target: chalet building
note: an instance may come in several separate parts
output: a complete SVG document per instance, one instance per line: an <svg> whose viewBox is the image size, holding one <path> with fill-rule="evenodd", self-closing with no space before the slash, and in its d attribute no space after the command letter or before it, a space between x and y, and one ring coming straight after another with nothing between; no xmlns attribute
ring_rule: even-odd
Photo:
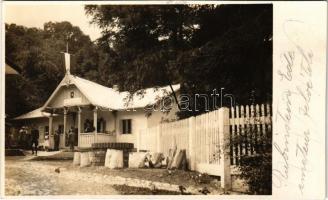
<svg viewBox="0 0 328 200"><path fill-rule="evenodd" d="M42 107L20 116L14 119L20 121L22 125L29 126L33 124L38 128L40 133L39 144L43 146L46 137L50 139L48 141L50 150L54 148L54 132L56 131L60 134L59 147L64 148L68 147L68 132L71 128L75 130L75 146L82 148L86 148L91 147L92 143L125 142L132 143L137 147L138 139L138 133L143 129L158 125L162 121L172 120L176 119L177 104L173 102L170 112L157 110L151 112L151 115L147 115L145 107L156 104L162 99L172 94L172 88L174 92L179 92L180 85L174 85L160 88L149 88L143 90L143 95L133 95L131 99L128 92L120 92L115 88L109 88L88 80L70 74L69 69L69 60L67 63L67 55L65 55L66 69L66 74L55 90Z"/></svg>

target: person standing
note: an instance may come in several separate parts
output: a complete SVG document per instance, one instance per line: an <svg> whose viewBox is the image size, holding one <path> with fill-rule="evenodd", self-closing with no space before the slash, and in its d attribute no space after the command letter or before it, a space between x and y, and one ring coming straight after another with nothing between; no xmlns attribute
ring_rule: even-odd
<svg viewBox="0 0 328 200"><path fill-rule="evenodd" d="M24 147L24 141L26 133L25 127L23 125L19 131L19 147L22 148Z"/></svg>
<svg viewBox="0 0 328 200"><path fill-rule="evenodd" d="M34 153L35 150L35 155L37 155L38 142L39 138L39 133L38 129L35 128L35 125L32 126L31 137L31 142L32 152L32 156Z"/></svg>
<svg viewBox="0 0 328 200"><path fill-rule="evenodd" d="M59 142L60 138L58 130L56 130L54 134L54 150L57 151L59 150Z"/></svg>
<svg viewBox="0 0 328 200"><path fill-rule="evenodd" d="M70 148L73 152L74 148L74 127L72 126L69 131L68 134L69 138L69 142Z"/></svg>
<svg viewBox="0 0 328 200"><path fill-rule="evenodd" d="M25 134L23 139L24 143L24 149L30 150L28 149L30 149L31 141L32 143L31 138L31 128L27 127L25 127Z"/></svg>

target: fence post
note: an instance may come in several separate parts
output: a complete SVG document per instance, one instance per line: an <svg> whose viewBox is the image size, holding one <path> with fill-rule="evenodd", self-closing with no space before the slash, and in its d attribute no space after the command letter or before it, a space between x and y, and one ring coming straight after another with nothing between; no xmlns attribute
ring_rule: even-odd
<svg viewBox="0 0 328 200"><path fill-rule="evenodd" d="M189 131L188 135L189 143L189 167L191 170L195 170L196 168L195 163L195 153L194 148L195 150L194 143L194 139L196 126L195 121L195 117L190 117L189 120Z"/></svg>
<svg viewBox="0 0 328 200"><path fill-rule="evenodd" d="M220 150L220 161L219 165L222 176L221 177L221 187L225 189L226 190L231 190L232 185L231 180L230 158L230 141L229 120L229 108L223 107L219 109L219 130Z"/></svg>
<svg viewBox="0 0 328 200"><path fill-rule="evenodd" d="M161 125L159 124L156 128L156 141L157 149L156 147L157 152L162 152L161 145Z"/></svg>

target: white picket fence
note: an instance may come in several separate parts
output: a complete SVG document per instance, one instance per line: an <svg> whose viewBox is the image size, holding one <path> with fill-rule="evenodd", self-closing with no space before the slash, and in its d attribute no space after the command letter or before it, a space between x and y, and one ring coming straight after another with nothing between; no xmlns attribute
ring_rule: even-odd
<svg viewBox="0 0 328 200"><path fill-rule="evenodd" d="M157 149L158 145L159 145L157 139L159 131L158 132L159 127L156 127L158 126L150 128L141 130L139 134L140 135L139 144L138 150L145 150L153 152L157 152L161 149Z"/></svg>
<svg viewBox="0 0 328 200"><path fill-rule="evenodd" d="M167 156L171 148L186 149L187 153L187 157L190 169L209 174L221 176L221 181L222 187L231 188L231 165L238 165L241 155L251 155L256 153L256 149L259 145L266 146L264 144L252 145L257 143L258 137L266 135L272 128L271 115L271 106L262 104L254 106L237 106L234 108L223 108L197 116L173 122L160 124L158 126L143 130L138 135L137 150L145 150L158 152L162 152ZM236 137L241 138L238 143L232 142Z"/></svg>
<svg viewBox="0 0 328 200"><path fill-rule="evenodd" d="M164 155L168 155L169 154L169 150L174 148L174 146L176 146L180 149L186 149L187 157L188 159L189 155L189 144L188 140L189 130L188 128L189 124L189 120L187 119L183 119L185 120L181 120L174 122L168 123L164 123L159 126L160 128L159 130L161 134L160 138L161 144L160 148L159 146L160 151L164 153Z"/></svg>
<svg viewBox="0 0 328 200"><path fill-rule="evenodd" d="M229 119L230 126L230 130L231 138L239 137L240 139L239 143L230 145L231 159L231 164L234 165L239 164L239 160L242 155L252 155L256 153L256 147L263 146L265 149L265 143L264 145L263 140L259 141L259 137L263 137L268 136L267 133L271 131L272 126L271 115L271 106L268 104L265 105L263 103L262 105L250 106L236 106L236 108L230 108L230 121ZM270 135L267 139L271 139Z"/></svg>

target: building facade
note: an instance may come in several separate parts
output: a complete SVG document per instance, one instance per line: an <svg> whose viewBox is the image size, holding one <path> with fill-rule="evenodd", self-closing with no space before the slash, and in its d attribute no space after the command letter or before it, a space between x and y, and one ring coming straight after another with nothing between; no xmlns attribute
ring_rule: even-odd
<svg viewBox="0 0 328 200"><path fill-rule="evenodd" d="M120 92L114 88L109 88L88 80L67 73L56 89L42 107L15 118L21 125L38 128L40 134L39 145L46 146L50 149L55 149L55 135L59 134L59 148L64 148L68 147L68 133L70 129L74 131L74 146L81 148L87 148L91 147L92 143L106 143L111 142L132 143L137 147L138 139L138 132L144 129L157 125L163 121L176 120L177 105L172 96L172 88L175 93L179 93L180 85L175 85L159 88L150 88L142 90L143 94L130 96L129 92ZM170 101L170 104L164 108L160 103L166 101Z"/></svg>

